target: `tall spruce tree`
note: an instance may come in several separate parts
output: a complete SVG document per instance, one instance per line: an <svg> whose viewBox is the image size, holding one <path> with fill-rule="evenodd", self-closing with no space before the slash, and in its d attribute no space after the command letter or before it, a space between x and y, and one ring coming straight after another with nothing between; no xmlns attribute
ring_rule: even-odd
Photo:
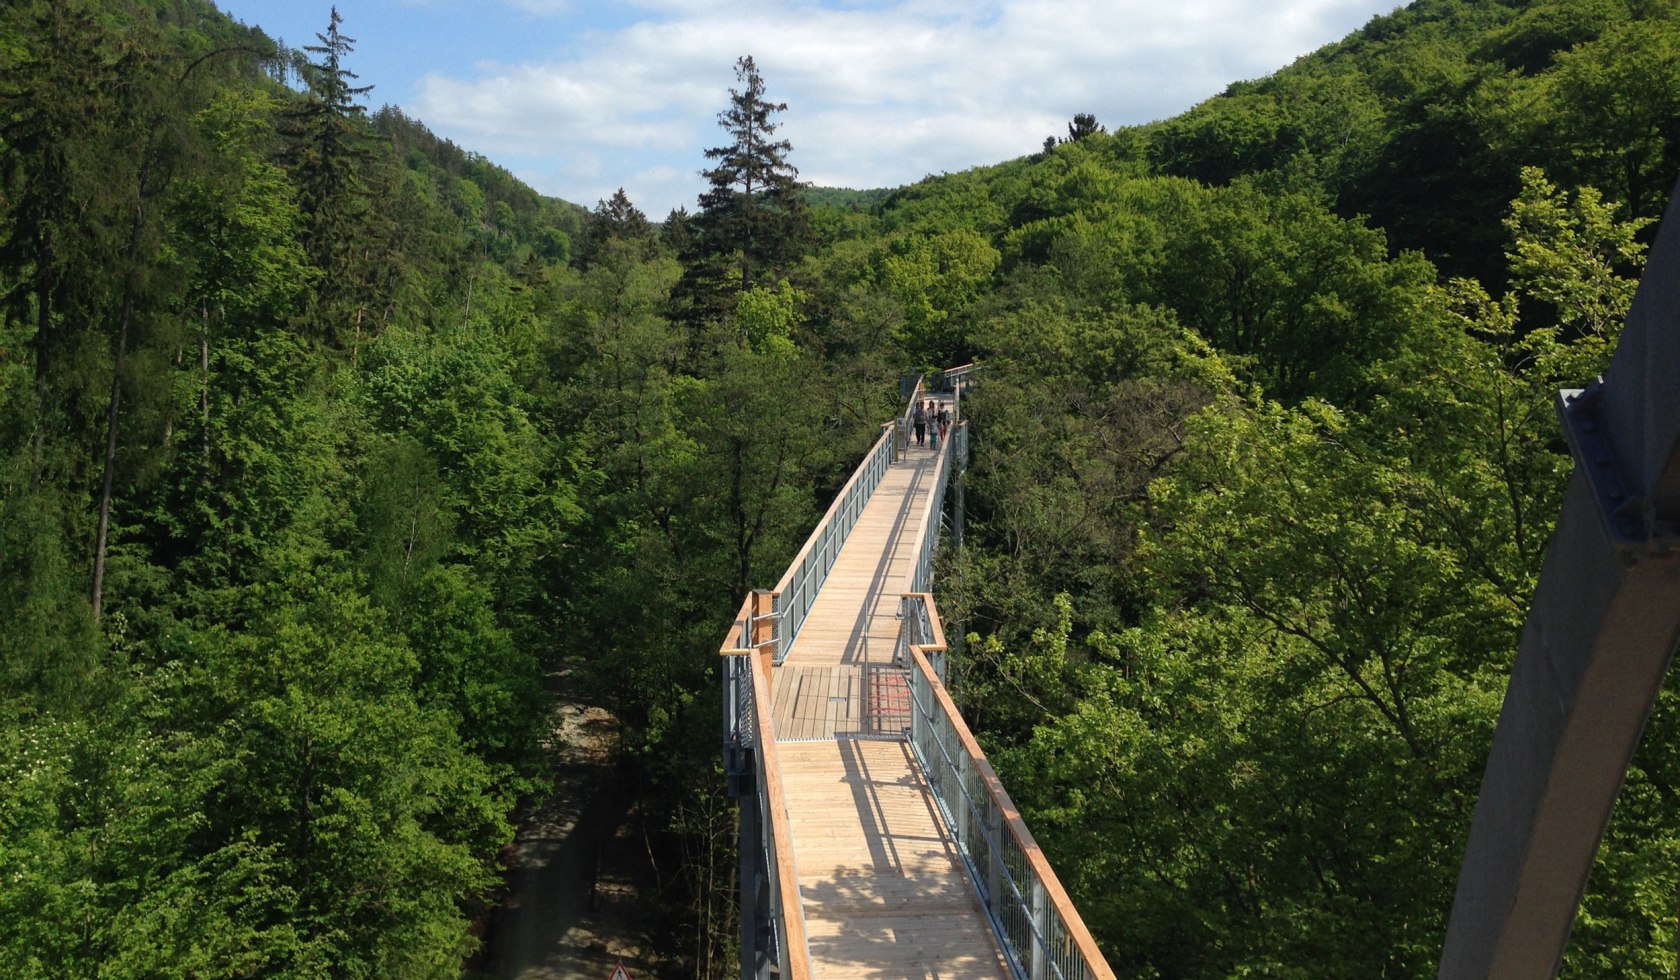
<svg viewBox="0 0 1680 980"><path fill-rule="evenodd" d="M730 89L730 106L719 114L719 126L729 135L729 143L704 151L716 165L701 172L710 185L698 200L700 210L693 220L695 236L683 290L701 315L732 308L735 296L775 277L802 257L810 244L809 221L796 168L787 160L792 143L774 138L779 124L772 119L788 105L767 100L764 82L751 56L742 56L734 66L741 87Z"/></svg>
<svg viewBox="0 0 1680 980"><path fill-rule="evenodd" d="M319 59L306 64L304 75L310 93L289 114L282 131L290 139L289 165L305 220L303 243L310 261L320 270L311 325L328 341L342 340L345 326L353 322L357 336L365 305L357 300L363 278L360 259L366 253L361 233L366 231L370 194L367 177L374 154L364 119L364 107L355 100L373 87L353 85L358 76L343 63L357 40L340 32L342 19L334 5L326 33L316 35L319 43L303 49Z"/></svg>

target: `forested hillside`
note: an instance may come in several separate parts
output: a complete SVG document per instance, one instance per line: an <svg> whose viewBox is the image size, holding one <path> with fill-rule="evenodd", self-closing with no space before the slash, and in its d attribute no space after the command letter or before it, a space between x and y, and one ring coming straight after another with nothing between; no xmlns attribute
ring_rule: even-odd
<svg viewBox="0 0 1680 980"><path fill-rule="evenodd" d="M881 214L900 242L971 241L991 249L989 287L941 325L943 343L988 365L970 408L976 435L968 552L945 574L942 608L973 634L958 691L1012 791L1122 976L1432 976L1494 720L1569 464L1548 399L1556 388L1580 386L1603 367L1680 160L1680 18L1672 4L1419 2L1264 80L1241 83L1181 117L1146 127L1063 140L1038 157L900 191ZM1655 976L1673 973L1679 828L1674 700L1665 694L1620 800L1564 966L1567 976Z"/></svg>
<svg viewBox="0 0 1680 980"><path fill-rule="evenodd" d="M1034 156L881 192L808 191L796 183L797 148L775 141L774 81L741 60L696 206L653 222L621 193L589 210L548 199L360 91L351 25L323 13L319 42L290 53L197 0L22 0L0 10L0 913L0 958L16 976L452 976L472 949L519 802L545 792L547 708L557 689L615 710L671 908L670 976L731 974L733 815L717 767L715 647L744 590L772 583L893 406L899 373L978 358L967 549L943 559L941 609L970 635L955 692L1112 962L1125 977L1418 976L1432 974L1483 759L1569 460L1555 434L1550 391L1580 384L1604 364L1680 161L1680 11L1668 0L1422 0L1263 80L1244 82L1177 119L1109 132L1085 116ZM1571 977L1673 975L1680 868L1680 716L1665 694L1621 799L1565 965Z"/></svg>
<svg viewBox="0 0 1680 980"><path fill-rule="evenodd" d="M541 196L393 110L364 112L350 28L323 14L320 42L290 53L197 2L39 2L6 5L0 25L0 647L0 959L8 976L452 976L499 881L497 858L519 798L545 791L546 677L618 708L650 784L651 835L671 874L732 866L727 810L716 767L710 648L745 584L772 578L895 394L888 353L836 362L790 341L792 288L746 290L739 315L673 314L672 291L682 286L694 310L721 305L744 285L699 274L720 253L698 215L681 254L621 197L592 213ZM682 913L697 892L674 880L666 896ZM688 863L661 835L708 846Z"/></svg>

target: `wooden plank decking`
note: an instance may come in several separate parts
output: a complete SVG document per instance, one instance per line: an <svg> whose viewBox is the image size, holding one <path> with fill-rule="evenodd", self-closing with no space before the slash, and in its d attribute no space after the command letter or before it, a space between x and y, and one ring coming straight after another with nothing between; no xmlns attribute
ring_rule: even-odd
<svg viewBox="0 0 1680 980"><path fill-rule="evenodd" d="M773 671L774 724L814 975L823 978L970 978L1010 976L978 898L907 742L887 740L909 724L908 688L891 663L898 632L897 609L915 568L915 535L933 485L935 456L931 449L913 447L891 468L847 540L784 665Z"/></svg>
<svg viewBox="0 0 1680 980"><path fill-rule="evenodd" d="M914 571L913 536L927 502L934 476L934 454L930 449L910 447L905 460L891 466L851 532L805 620L788 661L802 666L876 664L890 663L898 633L896 617L899 601Z"/></svg>
<svg viewBox="0 0 1680 980"><path fill-rule="evenodd" d="M793 827L794 846L814 976L820 978L975 978L1008 976L989 926L906 742L844 739L779 745L782 776Z"/></svg>
<svg viewBox="0 0 1680 980"><path fill-rule="evenodd" d="M789 663L774 672L775 701L774 728L778 741L803 741L840 736L900 737L911 721L907 673L884 664L802 666Z"/></svg>

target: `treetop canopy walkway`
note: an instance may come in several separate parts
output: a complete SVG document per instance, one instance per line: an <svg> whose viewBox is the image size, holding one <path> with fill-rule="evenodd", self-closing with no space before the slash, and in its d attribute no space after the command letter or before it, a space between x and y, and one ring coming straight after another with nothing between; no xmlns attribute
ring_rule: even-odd
<svg viewBox="0 0 1680 980"><path fill-rule="evenodd" d="M945 636L930 589L945 491L965 461L967 430L959 409L967 369L954 369L954 391L930 395L918 384L910 401L936 396L957 418L949 440L936 448L909 445L903 416L885 430L775 590L749 594L725 642L725 753L731 790L742 800L743 977L1014 977L1026 980L1114 976L944 689ZM1554 977L1620 786L1680 641L1680 189L1677 185L1612 360L1601 378L1557 395L1556 410L1576 463L1524 628L1470 829L1437 974L1451 979Z"/></svg>
<svg viewBox="0 0 1680 980"><path fill-rule="evenodd" d="M945 498L966 461L967 424L961 417L961 394L972 368L944 371L935 390L918 381L902 415L889 423L774 589L748 595L722 647L725 670L724 740L729 790L741 800L742 977L1011 977L1052 980L1114 976L944 687L946 642L931 587ZM918 445L911 435L910 408L930 398L953 415L947 438Z"/></svg>

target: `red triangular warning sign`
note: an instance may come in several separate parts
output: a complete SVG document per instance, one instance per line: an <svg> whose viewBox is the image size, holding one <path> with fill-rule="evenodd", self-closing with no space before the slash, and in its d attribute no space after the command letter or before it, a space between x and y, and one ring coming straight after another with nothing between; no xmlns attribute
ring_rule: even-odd
<svg viewBox="0 0 1680 980"><path fill-rule="evenodd" d="M621 961L617 962L609 980L631 980Z"/></svg>

